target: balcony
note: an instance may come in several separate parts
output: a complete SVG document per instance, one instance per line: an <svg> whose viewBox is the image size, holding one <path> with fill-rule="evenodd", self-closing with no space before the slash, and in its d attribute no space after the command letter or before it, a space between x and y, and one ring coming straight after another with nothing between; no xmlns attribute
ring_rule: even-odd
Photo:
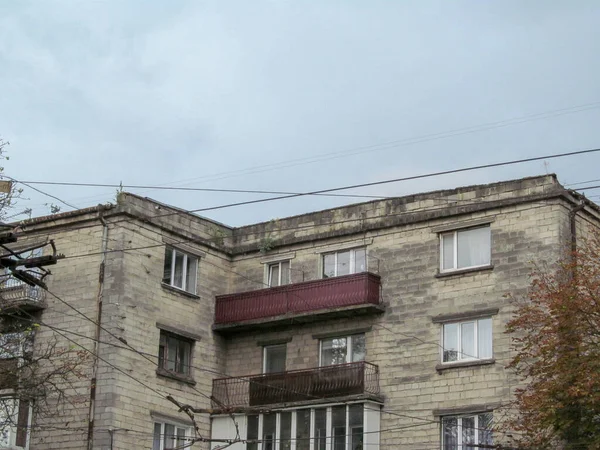
<svg viewBox="0 0 600 450"><path fill-rule="evenodd" d="M318 403L351 397L356 398L365 398L380 399L379 376L378 366L365 362L352 363L276 373L214 379L212 393L213 407L234 410L250 409L266 405L303 404Z"/></svg>
<svg viewBox="0 0 600 450"><path fill-rule="evenodd" d="M383 311L380 301L380 276L365 272L360 273L305 282L234 294L217 296L216 301L214 330L223 333L228 333L282 324L301 323L360 314L379 313Z"/></svg>
<svg viewBox="0 0 600 450"><path fill-rule="evenodd" d="M46 303L45 290L38 286L31 286L9 275L0 275L0 314L14 311L20 309L32 312L46 308Z"/></svg>

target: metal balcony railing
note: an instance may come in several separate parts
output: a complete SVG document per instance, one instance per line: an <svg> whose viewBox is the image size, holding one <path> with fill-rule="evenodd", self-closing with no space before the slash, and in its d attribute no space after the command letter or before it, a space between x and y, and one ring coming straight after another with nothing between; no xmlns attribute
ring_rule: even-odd
<svg viewBox="0 0 600 450"><path fill-rule="evenodd" d="M239 408L295 402L316 401L354 395L369 394L375 396L380 394L379 381L379 371L378 366L363 361L345 364L276 373L223 378L213 380L213 407L218 408Z"/></svg>
<svg viewBox="0 0 600 450"><path fill-rule="evenodd" d="M361 273L304 282L240 293L217 296L215 310L215 324L232 324L238 322L281 316L288 314L296 314L359 305L380 305L380 277L375 274L365 272Z"/></svg>
<svg viewBox="0 0 600 450"><path fill-rule="evenodd" d="M10 275L0 275L0 312L17 308L42 309L46 307L46 291L42 288L38 286L32 286Z"/></svg>

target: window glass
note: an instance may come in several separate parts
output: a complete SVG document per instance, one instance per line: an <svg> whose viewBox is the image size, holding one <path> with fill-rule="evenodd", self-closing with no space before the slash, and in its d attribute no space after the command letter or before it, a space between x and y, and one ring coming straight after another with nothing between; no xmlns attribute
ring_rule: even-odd
<svg viewBox="0 0 600 450"><path fill-rule="evenodd" d="M162 427L160 423L156 423L154 424L153 443L153 450L161 450L161 435Z"/></svg>
<svg viewBox="0 0 600 450"><path fill-rule="evenodd" d="M321 365L324 366L340 364L343 364L347 362L347 338L343 337L339 338L325 339L321 341Z"/></svg>
<svg viewBox="0 0 600 450"><path fill-rule="evenodd" d="M291 412L282 412L280 415L280 445L279 450L291 450Z"/></svg>
<svg viewBox="0 0 600 450"><path fill-rule="evenodd" d="M443 269L450 269L454 268L454 233L449 233L451 234L446 234L442 236L443 265Z"/></svg>
<svg viewBox="0 0 600 450"><path fill-rule="evenodd" d="M474 321L444 324L443 329L443 362L449 362L461 360L476 359L485 359L492 358L492 318L485 318Z"/></svg>
<svg viewBox="0 0 600 450"><path fill-rule="evenodd" d="M258 441L258 427L259 415L251 415L247 417L248 422L247 439L251 441L251 440ZM248 442L246 445L246 450L258 450L258 442Z"/></svg>
<svg viewBox="0 0 600 450"><path fill-rule="evenodd" d="M175 338L167 337L167 370L176 371L177 365L177 358L178 342Z"/></svg>
<svg viewBox="0 0 600 450"><path fill-rule="evenodd" d="M333 450L345 450L346 432L346 405L336 406L332 407L332 426L331 435L333 438Z"/></svg>
<svg viewBox="0 0 600 450"><path fill-rule="evenodd" d="M493 423L493 414L490 412L486 413L478 415L478 437L479 439L478 444L493 445L492 431Z"/></svg>
<svg viewBox="0 0 600 450"><path fill-rule="evenodd" d="M183 447L187 442L186 437L186 430L183 428L177 428L176 433L177 437L177 441L176 446L179 448Z"/></svg>
<svg viewBox="0 0 600 450"><path fill-rule="evenodd" d="M281 269L280 267L281 273L281 285L285 285L290 283L290 261L284 261L282 262L281 263Z"/></svg>
<svg viewBox="0 0 600 450"><path fill-rule="evenodd" d="M165 260L164 269L163 282L167 284L171 284L172 261L173 259L173 251L171 248L167 247L165 253Z"/></svg>
<svg viewBox="0 0 600 450"><path fill-rule="evenodd" d="M443 361L446 362L458 361L458 324L446 324L443 328L444 330L443 343Z"/></svg>
<svg viewBox="0 0 600 450"><path fill-rule="evenodd" d="M284 372L286 369L286 344L282 344L278 345L268 346L264 347L264 356L265 360L264 367L264 373L273 373Z"/></svg>
<svg viewBox="0 0 600 450"><path fill-rule="evenodd" d="M476 357L475 340L475 322L467 322L461 324L461 359L468 359Z"/></svg>
<svg viewBox="0 0 600 450"><path fill-rule="evenodd" d="M455 417L444 417L442 421L442 425L443 445L444 450L458 450L458 419Z"/></svg>
<svg viewBox="0 0 600 450"><path fill-rule="evenodd" d="M188 256L187 259L188 265L187 263L186 281L186 285L185 289L187 292L196 293L197 271L197 258L192 257Z"/></svg>
<svg viewBox="0 0 600 450"><path fill-rule="evenodd" d="M355 264L354 273L358 273L366 271L366 251L365 247L360 249L356 249L355 252Z"/></svg>
<svg viewBox="0 0 600 450"><path fill-rule="evenodd" d="M349 416L350 438L350 450L359 450L363 448L363 433L364 427L363 423L364 419L363 404L354 404L349 406Z"/></svg>
<svg viewBox="0 0 600 450"><path fill-rule="evenodd" d="M276 415L277 414L273 413L263 415L263 450L275 450L276 424Z"/></svg>
<svg viewBox="0 0 600 450"><path fill-rule="evenodd" d="M323 270L323 275L326 279L328 277L332 277L336 276L336 255L334 254L328 254L324 255L323 267L324 271Z"/></svg>
<svg viewBox="0 0 600 450"><path fill-rule="evenodd" d="M326 450L326 417L327 413L326 408L314 409L315 424L314 422L314 450Z"/></svg>
<svg viewBox="0 0 600 450"><path fill-rule="evenodd" d="M269 284L271 287L275 287L280 285L279 271L280 267L279 263L274 264L270 265L270 273Z"/></svg>
<svg viewBox="0 0 600 450"><path fill-rule="evenodd" d="M462 438L463 448L466 450L474 450L475 448L471 444L476 444L475 439L475 417L462 417Z"/></svg>
<svg viewBox="0 0 600 450"><path fill-rule="evenodd" d="M165 424L164 429L164 448L173 448L175 445L175 426L170 424Z"/></svg>
<svg viewBox="0 0 600 450"><path fill-rule="evenodd" d="M323 255L323 278L352 274L366 271L366 248L357 248L359 249L354 249L330 253Z"/></svg>
<svg viewBox="0 0 600 450"><path fill-rule="evenodd" d="M350 262L350 257L351 255L349 250L344 252L337 252L337 276L346 275L351 273Z"/></svg>
<svg viewBox="0 0 600 450"><path fill-rule="evenodd" d="M176 287L183 288L184 261L184 255L178 252L175 252L174 271L172 284Z"/></svg>
<svg viewBox="0 0 600 450"><path fill-rule="evenodd" d="M296 412L296 450L310 450L310 431L311 409L303 409Z"/></svg>
<svg viewBox="0 0 600 450"><path fill-rule="evenodd" d="M190 372L192 344L189 340L172 335L161 331L159 347L159 366L164 369L173 372L188 375Z"/></svg>
<svg viewBox="0 0 600 450"><path fill-rule="evenodd" d="M476 450L481 448L482 446L493 445L492 426L492 413L488 412L476 415L446 417L442 418L442 437L443 443L442 448L445 450Z"/></svg>
<svg viewBox="0 0 600 450"><path fill-rule="evenodd" d="M441 235L441 266L442 270L453 270L457 269L489 265L491 261L491 234L489 225L488 226L446 233Z"/></svg>
<svg viewBox="0 0 600 450"><path fill-rule="evenodd" d="M490 227L482 227L458 232L457 252L458 268L485 265L490 263Z"/></svg>
<svg viewBox="0 0 600 450"><path fill-rule="evenodd" d="M366 353L366 343L364 334L355 335L351 336L352 346L352 362L364 361Z"/></svg>
<svg viewBox="0 0 600 450"><path fill-rule="evenodd" d="M186 291L195 294L196 292L198 264L198 258L167 247L165 251L165 255L163 279L163 283Z"/></svg>
<svg viewBox="0 0 600 450"><path fill-rule="evenodd" d="M492 320L493 319L489 318L478 320L478 358L491 358L493 354L492 353Z"/></svg>

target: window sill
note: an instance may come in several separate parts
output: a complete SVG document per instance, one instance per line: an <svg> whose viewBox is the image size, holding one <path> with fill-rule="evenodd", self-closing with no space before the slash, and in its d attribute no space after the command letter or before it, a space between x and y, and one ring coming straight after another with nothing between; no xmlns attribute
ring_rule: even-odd
<svg viewBox="0 0 600 450"><path fill-rule="evenodd" d="M438 272L435 276L437 278L442 278L460 275L477 272L485 271L489 271L493 270L494 266L493 264L489 264L489 265L473 267L442 272Z"/></svg>
<svg viewBox="0 0 600 450"><path fill-rule="evenodd" d="M161 282L161 285L163 289L176 293L189 298L200 299L200 296L197 295L186 291L176 287L169 285L165 283Z"/></svg>
<svg viewBox="0 0 600 450"><path fill-rule="evenodd" d="M156 373L158 376L178 381L194 386L197 384L190 376L181 374L174 372L169 371L161 368L157 368Z"/></svg>
<svg viewBox="0 0 600 450"><path fill-rule="evenodd" d="M449 363L445 363L436 365L436 372L440 373L447 370L462 368L467 368L477 366L482 366L495 364L495 358L490 358L491 359L461 361Z"/></svg>

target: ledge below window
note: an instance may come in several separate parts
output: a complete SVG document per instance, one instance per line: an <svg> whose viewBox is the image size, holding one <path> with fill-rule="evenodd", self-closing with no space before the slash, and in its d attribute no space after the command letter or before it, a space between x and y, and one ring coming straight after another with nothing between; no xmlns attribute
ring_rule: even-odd
<svg viewBox="0 0 600 450"><path fill-rule="evenodd" d="M494 358L489 359L479 360L473 360L457 362L441 364L436 365L436 372L440 373L447 370L462 368L467 368L477 366L491 365L496 363Z"/></svg>
<svg viewBox="0 0 600 450"><path fill-rule="evenodd" d="M200 296L197 295L167 284L161 282L161 285L163 289L179 294L186 297L196 299L200 299Z"/></svg>
<svg viewBox="0 0 600 450"><path fill-rule="evenodd" d="M471 273L475 272L488 271L492 271L495 266L491 264L489 265L481 266L455 270L444 272L439 272L434 276L437 278L442 278Z"/></svg>
<svg viewBox="0 0 600 450"><path fill-rule="evenodd" d="M196 382L190 377L186 375L173 372L161 368L157 368L156 374L161 377L167 378L181 382L194 386L196 385Z"/></svg>

